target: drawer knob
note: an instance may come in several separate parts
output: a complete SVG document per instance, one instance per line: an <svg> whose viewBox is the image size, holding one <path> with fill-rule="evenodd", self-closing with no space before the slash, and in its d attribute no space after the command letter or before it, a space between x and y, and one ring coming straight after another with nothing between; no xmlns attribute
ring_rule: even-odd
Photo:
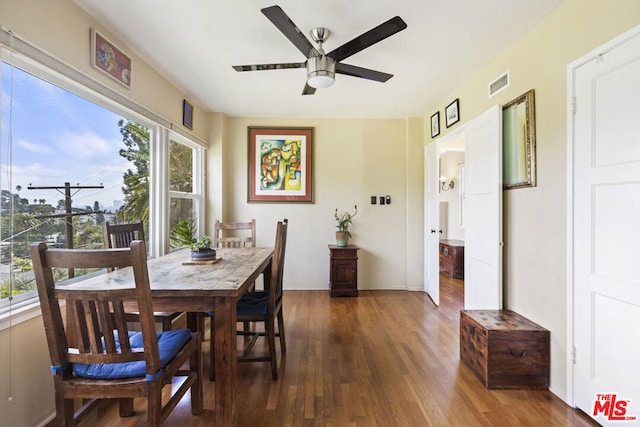
<svg viewBox="0 0 640 427"><path fill-rule="evenodd" d="M527 352L526 349L523 350L520 355L513 354L515 353L513 351L510 347L509 351L512 356L517 358L521 358L525 356Z"/></svg>

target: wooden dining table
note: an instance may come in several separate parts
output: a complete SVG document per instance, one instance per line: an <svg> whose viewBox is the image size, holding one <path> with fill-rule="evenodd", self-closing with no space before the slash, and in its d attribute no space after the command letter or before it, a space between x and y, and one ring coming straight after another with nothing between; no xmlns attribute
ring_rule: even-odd
<svg viewBox="0 0 640 427"><path fill-rule="evenodd" d="M235 426L237 422L237 364L236 341L236 302L249 288L252 283L263 273L267 279L270 275L273 248L261 247L249 248L224 248L216 249L219 261L215 263L190 264L190 251L186 249L177 250L166 255L148 260L148 270L154 311L205 312L216 312L212 319L215 323L215 367L211 367L215 372L215 426ZM101 289L130 288L135 286L131 266L104 274L83 278L67 286L78 289L97 290ZM137 309L135 301L125 303L125 309L133 311ZM190 321L189 326L194 328L198 322Z"/></svg>

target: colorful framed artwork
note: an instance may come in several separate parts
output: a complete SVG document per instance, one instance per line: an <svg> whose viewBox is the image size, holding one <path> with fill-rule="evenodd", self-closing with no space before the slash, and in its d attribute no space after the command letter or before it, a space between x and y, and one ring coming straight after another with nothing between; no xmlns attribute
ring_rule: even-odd
<svg viewBox="0 0 640 427"><path fill-rule="evenodd" d="M459 107L459 99L455 99L452 103L447 106L445 110L445 117L446 127L448 128L460 120Z"/></svg>
<svg viewBox="0 0 640 427"><path fill-rule="evenodd" d="M94 29L92 27L91 32L91 65L128 88L130 88L131 83L132 65L132 59L124 53Z"/></svg>
<svg viewBox="0 0 640 427"><path fill-rule="evenodd" d="M248 202L295 202L312 203L312 167L313 128L306 128L248 127Z"/></svg>
<svg viewBox="0 0 640 427"><path fill-rule="evenodd" d="M533 89L504 105L502 109L503 125L503 189L510 189L536 186L536 148L534 91Z"/></svg>
<svg viewBox="0 0 640 427"><path fill-rule="evenodd" d="M193 105L186 100L183 100L183 125L189 129L193 130Z"/></svg>
<svg viewBox="0 0 640 427"><path fill-rule="evenodd" d="M434 138L440 134L440 116L439 111L437 112L431 116L431 138Z"/></svg>

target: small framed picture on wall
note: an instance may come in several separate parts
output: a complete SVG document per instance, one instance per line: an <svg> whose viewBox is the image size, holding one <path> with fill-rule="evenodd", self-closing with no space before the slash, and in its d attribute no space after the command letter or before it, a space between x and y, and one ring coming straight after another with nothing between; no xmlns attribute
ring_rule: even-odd
<svg viewBox="0 0 640 427"><path fill-rule="evenodd" d="M447 106L445 110L445 120L447 128L458 122L460 120L459 105L459 99L455 99L452 103Z"/></svg>
<svg viewBox="0 0 640 427"><path fill-rule="evenodd" d="M440 134L440 116L439 111L437 112L431 116L431 138L434 138Z"/></svg>
<svg viewBox="0 0 640 427"><path fill-rule="evenodd" d="M183 125L189 129L193 130L193 105L188 102L187 100L183 100Z"/></svg>

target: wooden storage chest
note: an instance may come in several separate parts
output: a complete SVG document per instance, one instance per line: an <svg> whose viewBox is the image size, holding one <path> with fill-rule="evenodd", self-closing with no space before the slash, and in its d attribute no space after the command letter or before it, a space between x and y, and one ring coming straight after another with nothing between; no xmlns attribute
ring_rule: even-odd
<svg viewBox="0 0 640 427"><path fill-rule="evenodd" d="M549 381L549 361L550 335L549 331L510 310L462 310L460 320L460 357L463 363L468 366L488 389L547 389Z"/></svg>

